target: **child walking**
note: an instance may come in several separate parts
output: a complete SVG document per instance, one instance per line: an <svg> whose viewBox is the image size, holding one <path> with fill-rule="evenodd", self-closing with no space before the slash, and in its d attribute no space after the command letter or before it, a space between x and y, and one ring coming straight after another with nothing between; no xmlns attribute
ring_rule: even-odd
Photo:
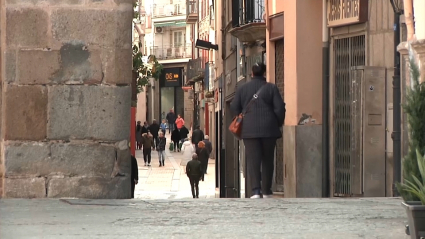
<svg viewBox="0 0 425 239"><path fill-rule="evenodd" d="M163 119L161 124L160 127L161 130L164 134L165 136L167 126L166 121L167 120Z"/></svg>
<svg viewBox="0 0 425 239"><path fill-rule="evenodd" d="M166 139L163 132L160 132L158 141L159 141L157 145L157 149L159 157L159 167L164 166L165 157Z"/></svg>

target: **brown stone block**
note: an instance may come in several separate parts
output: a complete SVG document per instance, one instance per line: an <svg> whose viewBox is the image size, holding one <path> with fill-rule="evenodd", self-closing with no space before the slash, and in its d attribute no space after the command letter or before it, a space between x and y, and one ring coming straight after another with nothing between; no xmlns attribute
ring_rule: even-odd
<svg viewBox="0 0 425 239"><path fill-rule="evenodd" d="M8 46L35 47L46 47L48 43L48 14L43 9L33 8L7 8L6 13L6 42Z"/></svg>
<svg viewBox="0 0 425 239"><path fill-rule="evenodd" d="M7 49L5 58L6 57L5 61L6 67L6 81L9 82L14 82L16 78L16 51L14 50L8 50Z"/></svg>
<svg viewBox="0 0 425 239"><path fill-rule="evenodd" d="M5 140L42 140L46 138L47 112L47 89L43 86L18 86L8 85L5 91L6 96L5 127Z"/></svg>
<svg viewBox="0 0 425 239"><path fill-rule="evenodd" d="M68 4L73 5L78 4L82 4L83 2L83 0L7 0L6 3L9 4L32 4L37 4L43 2L48 2L50 6L51 5Z"/></svg>
<svg viewBox="0 0 425 239"><path fill-rule="evenodd" d="M7 178L6 177L4 187L4 194L6 198L42 198L46 197L45 178L21 178L17 179Z"/></svg>
<svg viewBox="0 0 425 239"><path fill-rule="evenodd" d="M77 177L73 177L69 178L53 178L49 180L48 187L48 198L74 197L78 198L99 199L126 199L130 198L131 194L131 186L130 177L100 178L102 177L87 177L83 178Z"/></svg>
<svg viewBox="0 0 425 239"><path fill-rule="evenodd" d="M102 56L103 68L105 73L104 78L104 83L111 84L116 84L120 85L127 84L127 85L131 84L132 76L132 49L113 49L107 50L102 51Z"/></svg>
<svg viewBox="0 0 425 239"><path fill-rule="evenodd" d="M17 82L20 84L49 84L51 76L60 69L60 56L59 51L41 50L21 50L18 54L18 78Z"/></svg>
<svg viewBox="0 0 425 239"><path fill-rule="evenodd" d="M51 17L53 38L58 41L64 43L66 42L79 41L87 45L104 46L124 48L131 48L131 40L133 9L130 7L124 11L115 9L111 10L97 9L69 9L61 8L53 11Z"/></svg>

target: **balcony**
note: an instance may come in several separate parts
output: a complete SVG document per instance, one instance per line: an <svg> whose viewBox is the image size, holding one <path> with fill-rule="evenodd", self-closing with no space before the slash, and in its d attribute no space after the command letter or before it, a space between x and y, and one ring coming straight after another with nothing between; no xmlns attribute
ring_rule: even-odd
<svg viewBox="0 0 425 239"><path fill-rule="evenodd" d="M265 11L265 4L264 0L241 0L237 1L233 1L233 9L241 9L238 11L234 11L231 19L235 19L232 24L233 29L229 32L234 36L242 42L254 42L258 40L266 40L266 25L264 17Z"/></svg>
<svg viewBox="0 0 425 239"><path fill-rule="evenodd" d="M152 18L160 18L167 17L180 16L184 16L186 13L186 4L185 0L176 0L172 2L174 3L172 4L154 4L152 10Z"/></svg>
<svg viewBox="0 0 425 239"><path fill-rule="evenodd" d="M203 67L203 62L202 58L199 58L190 60L189 61L187 65L187 84L193 84L196 82L203 80L205 76L205 70Z"/></svg>
<svg viewBox="0 0 425 239"><path fill-rule="evenodd" d="M155 46L150 48L150 50L151 54L155 55L158 60L170 60L174 59L191 58L192 56L192 45L190 44L185 44L187 45L173 46Z"/></svg>
<svg viewBox="0 0 425 239"><path fill-rule="evenodd" d="M198 1L196 0L186 0L186 20L187 24L196 24L196 23L198 20Z"/></svg>

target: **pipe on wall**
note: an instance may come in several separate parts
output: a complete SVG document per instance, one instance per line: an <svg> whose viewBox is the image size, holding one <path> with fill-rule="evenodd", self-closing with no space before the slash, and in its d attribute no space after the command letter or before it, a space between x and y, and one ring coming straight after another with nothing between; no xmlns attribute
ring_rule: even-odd
<svg viewBox="0 0 425 239"><path fill-rule="evenodd" d="M403 2L404 6L404 10L405 22L407 29L407 39L408 41L413 39L415 32L414 26L413 9L413 4L412 0L404 0Z"/></svg>

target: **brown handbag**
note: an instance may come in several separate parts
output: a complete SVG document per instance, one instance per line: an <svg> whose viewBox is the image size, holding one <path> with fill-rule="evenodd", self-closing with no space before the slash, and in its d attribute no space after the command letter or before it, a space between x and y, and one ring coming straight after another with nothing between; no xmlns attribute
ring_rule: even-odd
<svg viewBox="0 0 425 239"><path fill-rule="evenodd" d="M262 85L257 92L257 93L254 94L252 99L250 100L248 104L242 112L234 118L229 127L229 131L238 139L240 140L241 138L242 129L243 123L243 119L245 115L248 111L252 103L256 101L258 98L259 94L263 88L267 83L263 85Z"/></svg>

